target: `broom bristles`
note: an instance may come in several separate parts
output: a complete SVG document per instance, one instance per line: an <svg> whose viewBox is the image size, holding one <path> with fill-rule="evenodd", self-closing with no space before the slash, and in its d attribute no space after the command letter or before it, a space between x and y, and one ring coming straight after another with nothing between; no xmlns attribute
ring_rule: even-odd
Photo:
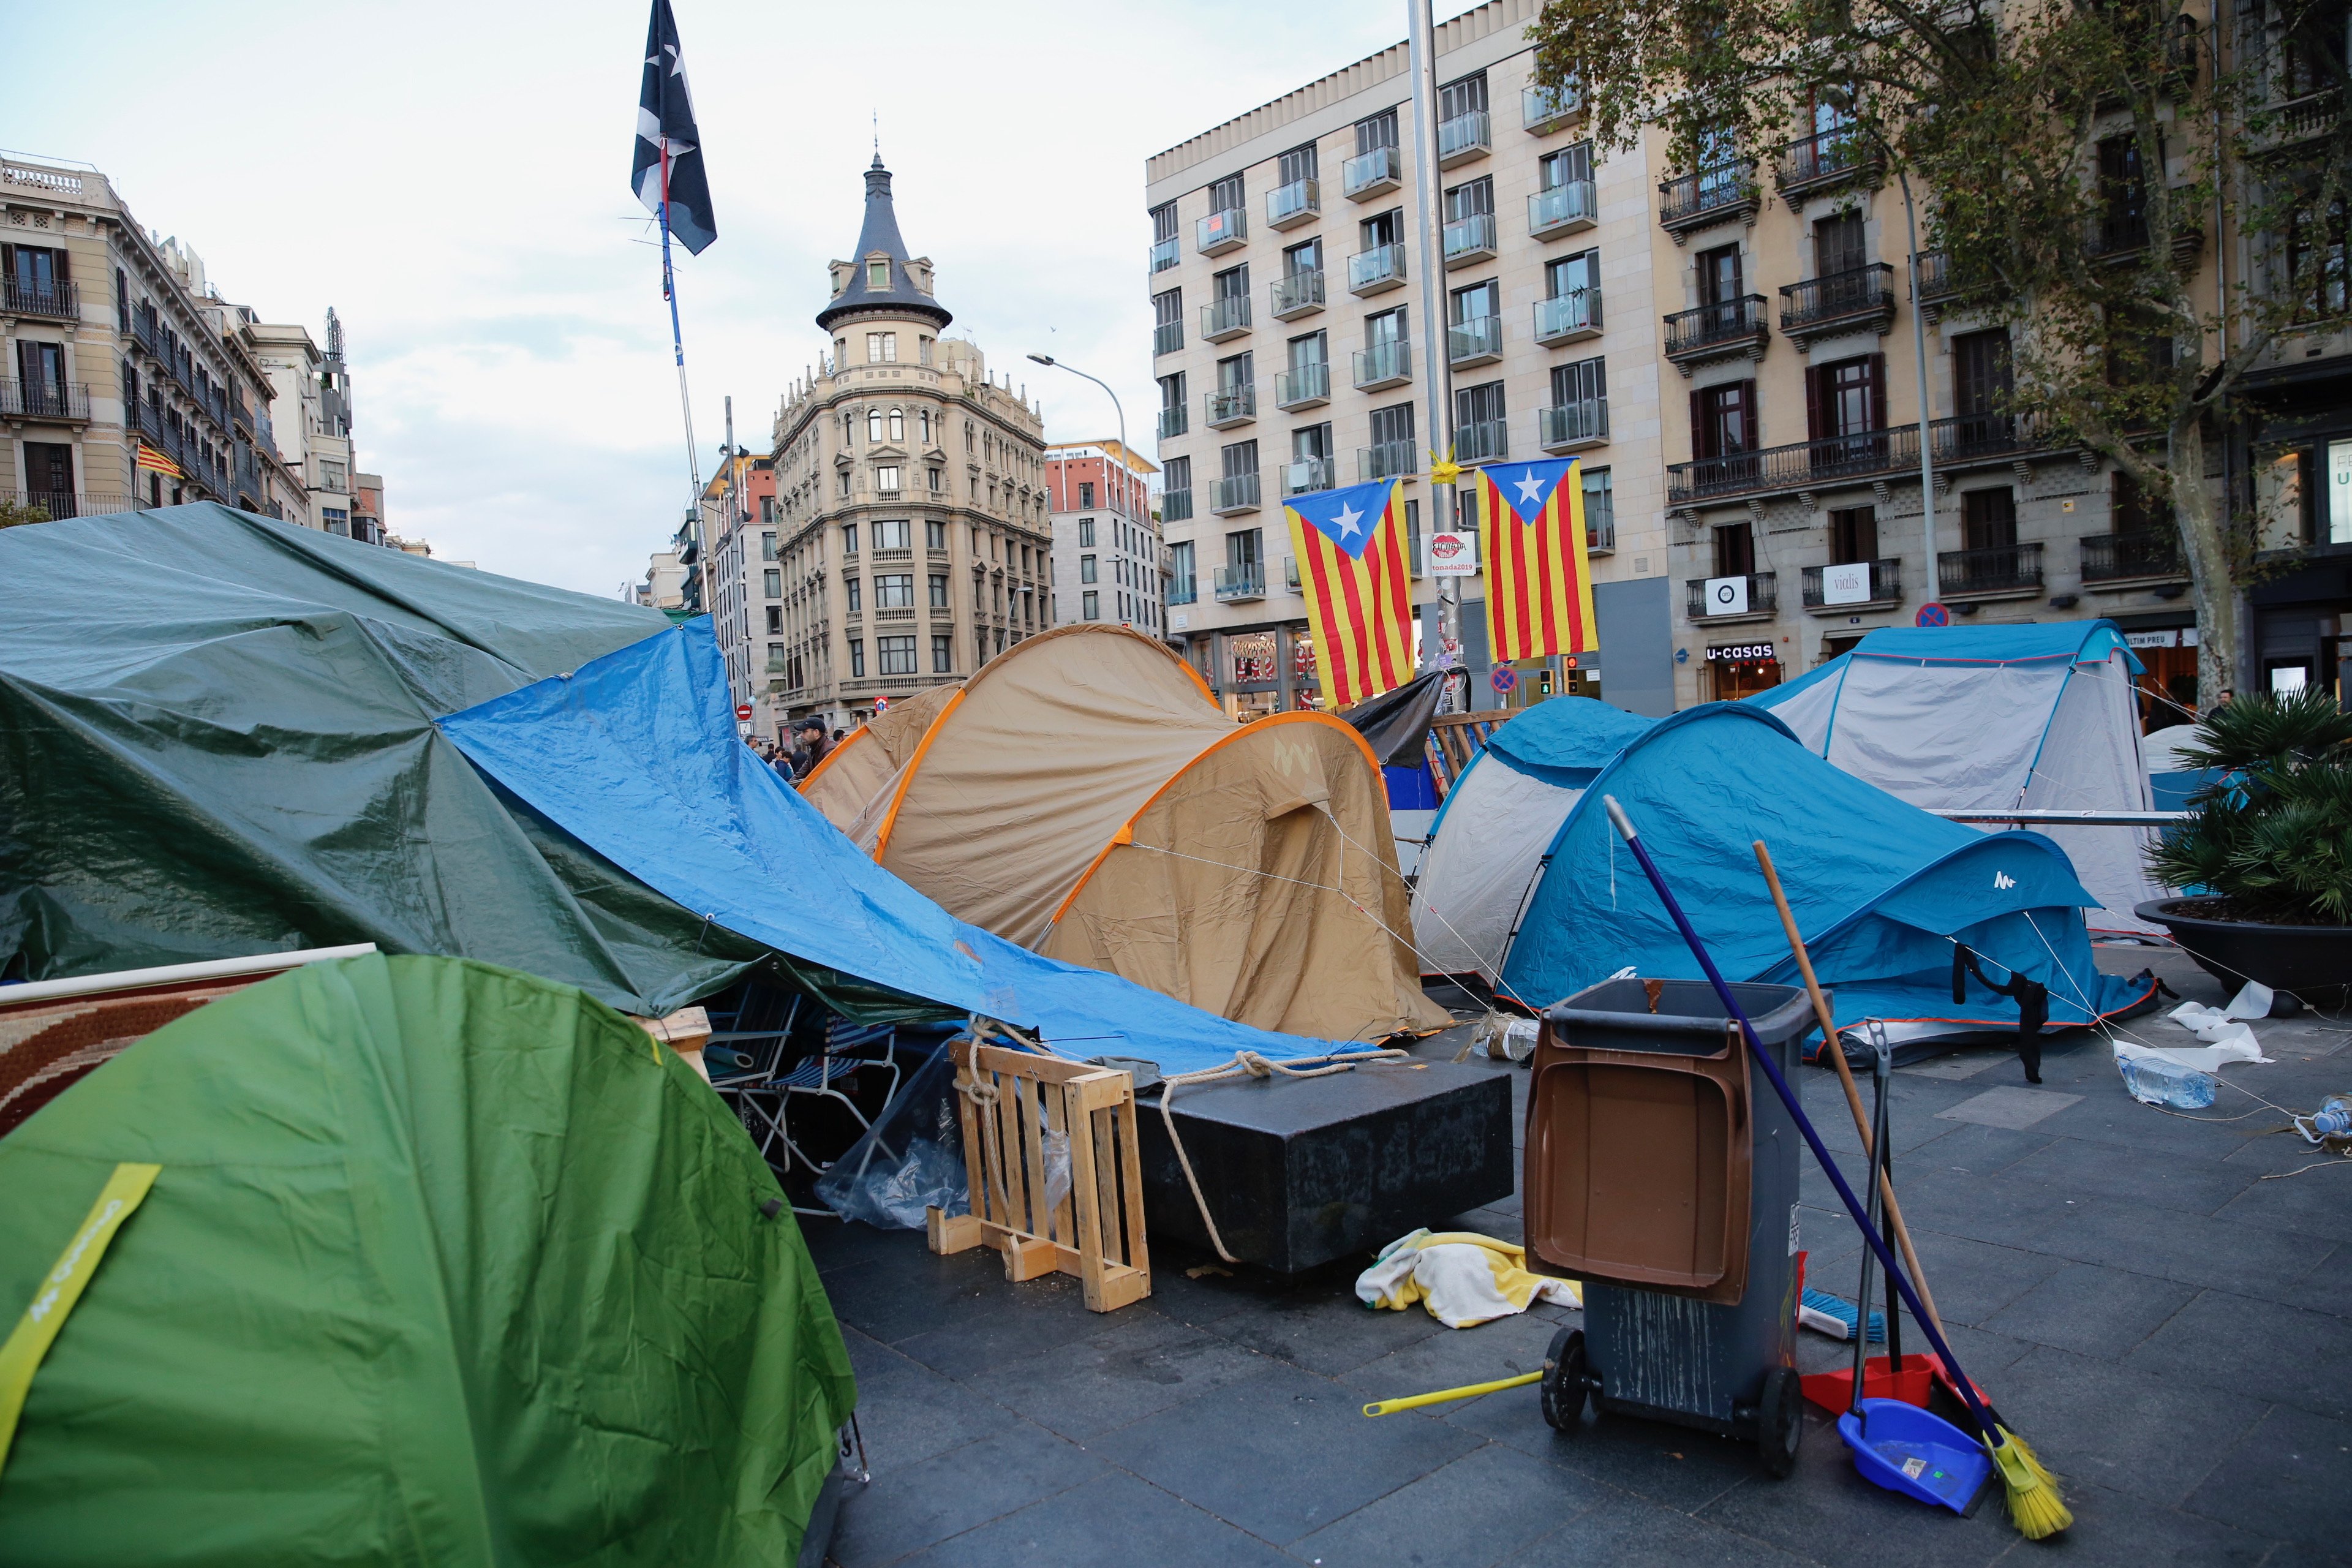
<svg viewBox="0 0 2352 1568"><path fill-rule="evenodd" d="M1996 1426L1997 1436L1986 1445L2004 1481L2010 1515L2021 1534L2029 1540L2042 1540L2063 1531L2073 1524L2073 1516L2061 1497L2054 1479L2026 1444L2005 1427Z"/></svg>

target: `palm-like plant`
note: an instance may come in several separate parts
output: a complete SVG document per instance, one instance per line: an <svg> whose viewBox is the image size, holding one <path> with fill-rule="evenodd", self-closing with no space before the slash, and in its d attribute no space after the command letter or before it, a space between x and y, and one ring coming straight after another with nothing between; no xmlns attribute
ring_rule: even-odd
<svg viewBox="0 0 2352 1568"><path fill-rule="evenodd" d="M2252 696L2225 705L2204 717L2194 742L2180 755L2194 765L2228 771L2227 776L2191 797L2192 818L2169 830L2147 856L2151 873L2167 885L2202 892L2225 902L2227 919L2283 925L2352 925L2352 719L2326 691L2312 689L2287 696Z"/></svg>

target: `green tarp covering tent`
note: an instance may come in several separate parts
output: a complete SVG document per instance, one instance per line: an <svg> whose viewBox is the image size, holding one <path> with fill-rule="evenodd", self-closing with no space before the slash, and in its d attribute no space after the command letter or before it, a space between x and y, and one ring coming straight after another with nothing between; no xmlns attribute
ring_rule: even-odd
<svg viewBox="0 0 2352 1568"><path fill-rule="evenodd" d="M0 1313L23 1312L121 1163L160 1165L146 1198L114 1237L35 1375L0 1476L0 1562L15 1567L199 1564L790 1564L855 1395L843 1341L781 1190L715 1095L665 1047L579 991L471 961L371 956L310 966L210 1004L133 1046L0 1142Z"/></svg>

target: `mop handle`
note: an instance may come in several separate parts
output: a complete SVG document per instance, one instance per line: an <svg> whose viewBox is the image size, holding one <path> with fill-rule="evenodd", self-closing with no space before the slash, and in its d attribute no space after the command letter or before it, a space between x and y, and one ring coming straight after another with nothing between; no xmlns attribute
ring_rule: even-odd
<svg viewBox="0 0 2352 1568"><path fill-rule="evenodd" d="M1947 1342L1863 1207L1720 973L1702 941L1686 918L1621 805L1613 796L1603 796L1608 816L1647 877L1722 1004L1739 1024L1749 1048L1783 1102L1864 1237L1951 1373L1955 1385L1990 1445L1996 1440L1996 1427ZM1856 1333L1866 1333L1866 1302L1858 1315Z"/></svg>

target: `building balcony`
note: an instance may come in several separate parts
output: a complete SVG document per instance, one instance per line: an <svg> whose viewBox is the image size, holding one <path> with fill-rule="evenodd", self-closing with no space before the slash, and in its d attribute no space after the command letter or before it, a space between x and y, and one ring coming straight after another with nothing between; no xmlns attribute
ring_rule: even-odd
<svg viewBox="0 0 2352 1568"><path fill-rule="evenodd" d="M1159 438L1164 440L1185 434L1189 426L1189 413L1187 405L1180 403L1161 407L1159 413L1157 433Z"/></svg>
<svg viewBox="0 0 2352 1568"><path fill-rule="evenodd" d="M1350 256L1348 268L1349 291L1360 297L1370 296L1401 287L1406 282L1406 258L1402 244L1391 244Z"/></svg>
<svg viewBox="0 0 2352 1568"><path fill-rule="evenodd" d="M1211 429L1223 429L1250 422L1255 416L1255 383L1249 383L1203 393L1204 424Z"/></svg>
<svg viewBox="0 0 2352 1568"><path fill-rule="evenodd" d="M1399 340L1376 344L1353 353L1353 384L1360 391L1374 391L1402 384L1410 381L1412 374L1412 357L1410 341Z"/></svg>
<svg viewBox="0 0 2352 1568"><path fill-rule="evenodd" d="M1541 240L1567 236L1592 228L1597 222L1597 190L1593 181L1570 181L1532 194L1528 199L1529 237Z"/></svg>
<svg viewBox="0 0 2352 1568"><path fill-rule="evenodd" d="M139 510L142 503L135 498L114 495L100 495L52 490L0 490L0 498L11 499L19 507L37 508L45 512L49 521L118 513Z"/></svg>
<svg viewBox="0 0 2352 1568"><path fill-rule="evenodd" d="M1538 409L1538 444L1545 451L1559 453L1601 445L1609 440L1608 402L1605 396Z"/></svg>
<svg viewBox="0 0 2352 1568"><path fill-rule="evenodd" d="M1917 426L1914 425L1715 457L1667 466L1667 504L1683 505L1781 491L1807 491L1908 469L1916 473L1918 462Z"/></svg>
<svg viewBox="0 0 2352 1568"><path fill-rule="evenodd" d="M1899 560L1891 558L1838 567L1809 566L1801 570L1801 592L1802 606L1809 614L1824 615L1892 608L1903 603ZM1866 565L1866 597L1829 599L1825 574L1836 570L1842 578Z"/></svg>
<svg viewBox="0 0 2352 1568"><path fill-rule="evenodd" d="M1194 517L1192 490L1188 488L1164 490L1160 499L1160 521L1164 523L1189 521Z"/></svg>
<svg viewBox="0 0 2352 1568"><path fill-rule="evenodd" d="M1930 323L1937 321L1945 310L1968 308L1997 297L2000 289L1993 282L1956 265L1946 251L1920 252L1916 258L1916 271L1913 289L1913 300Z"/></svg>
<svg viewBox="0 0 2352 1568"><path fill-rule="evenodd" d="M2168 529L2085 535L2079 540L2080 577L2085 588L2122 588L2136 585L2185 580L2189 575L2177 534Z"/></svg>
<svg viewBox="0 0 2352 1568"><path fill-rule="evenodd" d="M1792 201L1858 182L1874 185L1884 177L1885 159L1876 144L1852 126L1837 127L1789 142L1781 148L1776 164L1776 182L1783 197Z"/></svg>
<svg viewBox="0 0 2352 1568"><path fill-rule="evenodd" d="M1262 562L1215 567L1213 590L1216 601L1222 604L1259 600L1265 596L1265 574Z"/></svg>
<svg viewBox="0 0 2352 1568"><path fill-rule="evenodd" d="M1539 344L1557 345L1598 336L1602 329L1601 290L1597 285L1538 300L1534 305L1534 337Z"/></svg>
<svg viewBox="0 0 2352 1568"><path fill-rule="evenodd" d="M1564 128L1583 112L1584 103L1580 89L1570 86L1549 89L1529 86L1523 89L1521 96L1523 128L1531 134L1544 136Z"/></svg>
<svg viewBox="0 0 2352 1568"><path fill-rule="evenodd" d="M1456 426L1454 460L1464 465L1503 461L1508 457L1507 421L1502 418L1465 422Z"/></svg>
<svg viewBox="0 0 2352 1568"><path fill-rule="evenodd" d="M1767 300L1759 294L1664 316L1666 358L1683 368L1685 376L1698 363L1731 357L1761 358L1769 342Z"/></svg>
<svg viewBox="0 0 2352 1568"><path fill-rule="evenodd" d="M1319 311L1326 304L1324 272L1319 268L1284 275L1268 282L1270 314L1276 321L1287 321Z"/></svg>
<svg viewBox="0 0 2352 1568"><path fill-rule="evenodd" d="M1261 504L1261 474L1253 471L1223 477L1213 481L1212 511L1219 516L1257 510Z"/></svg>
<svg viewBox="0 0 2352 1568"><path fill-rule="evenodd" d="M1202 342L1220 342L1249 332L1252 325L1251 298L1244 293L1213 300L1200 307L1200 334Z"/></svg>
<svg viewBox="0 0 2352 1568"><path fill-rule="evenodd" d="M1177 238L1172 237L1157 241L1150 247L1149 272L1154 274L1177 267L1181 259L1181 247Z"/></svg>
<svg viewBox="0 0 2352 1568"><path fill-rule="evenodd" d="M79 286L70 281L36 282L0 276L0 313L67 321L79 320Z"/></svg>
<svg viewBox="0 0 2352 1568"><path fill-rule="evenodd" d="M1269 226L1277 230L1286 230L1311 221L1320 214L1319 185L1316 179L1302 178L1266 193L1266 220Z"/></svg>
<svg viewBox="0 0 2352 1568"><path fill-rule="evenodd" d="M1443 227L1444 266L1450 270L1493 259L1497 252L1497 226L1494 214L1473 214L1447 223Z"/></svg>
<svg viewBox="0 0 2352 1568"><path fill-rule="evenodd" d="M1777 575L1774 572L1686 581L1685 618L1694 623L1724 624L1772 618L1777 613ZM1709 583L1717 584L1714 598L1710 598ZM1744 584L1744 590L1727 586L1734 584Z"/></svg>
<svg viewBox="0 0 2352 1568"><path fill-rule="evenodd" d="M2255 147L2264 154L2282 153L2324 140L2333 132L2343 112L2340 91L2332 89L2269 105L2249 116Z"/></svg>
<svg viewBox="0 0 2352 1568"><path fill-rule="evenodd" d="M1346 160L1342 164L1343 192L1349 199L1360 202L1370 200L1402 188L1402 159L1400 150L1394 146L1376 148L1368 153Z"/></svg>
<svg viewBox="0 0 2352 1568"><path fill-rule="evenodd" d="M1153 338L1153 355L1157 357L1180 351L1185 346L1181 321L1155 324Z"/></svg>
<svg viewBox="0 0 2352 1568"><path fill-rule="evenodd" d="M1731 160L1660 184L1659 224L1680 244L1685 243L1689 231L1734 219L1752 224L1760 205L1760 191L1756 180L1754 160Z"/></svg>
<svg viewBox="0 0 2352 1568"><path fill-rule="evenodd" d="M872 550L867 556L869 563L877 566L911 563L914 558L914 550L910 547L879 547Z"/></svg>
<svg viewBox="0 0 2352 1568"><path fill-rule="evenodd" d="M1227 208L1209 214L1196 222L1196 250L1204 257L1215 257L1241 247L1247 242L1246 211L1241 208Z"/></svg>
<svg viewBox="0 0 2352 1568"><path fill-rule="evenodd" d="M1282 493L1286 498L1336 488L1336 461L1329 458L1298 460L1284 466L1281 471Z"/></svg>
<svg viewBox="0 0 2352 1568"><path fill-rule="evenodd" d="M1502 358L1504 337L1500 315L1486 315L1451 324L1446 331L1449 363L1455 367L1465 367L1493 363Z"/></svg>
<svg viewBox="0 0 2352 1568"><path fill-rule="evenodd" d="M1780 329L1801 352L1812 339L1835 332L1871 329L1882 336L1889 331L1896 310L1891 263L1874 263L1781 287Z"/></svg>
<svg viewBox="0 0 2352 1568"><path fill-rule="evenodd" d="M1437 127L1438 143L1438 164L1441 169L1450 169L1488 155L1492 148L1491 115L1484 110L1472 110L1440 121Z"/></svg>
<svg viewBox="0 0 2352 1568"><path fill-rule="evenodd" d="M2030 542L1937 552L1938 591L1944 600L2038 596L2043 588L2042 543Z"/></svg>
<svg viewBox="0 0 2352 1568"><path fill-rule="evenodd" d="M1386 479L1408 477L1418 473L1418 455L1412 440L1394 440L1359 449L1358 483L1369 483Z"/></svg>
<svg viewBox="0 0 2352 1568"><path fill-rule="evenodd" d="M1299 364L1277 373L1275 378L1275 391L1277 406L1286 410L1298 410L1319 405L1328 401L1330 387L1328 363L1312 362Z"/></svg>
<svg viewBox="0 0 2352 1568"><path fill-rule="evenodd" d="M89 419L89 394L88 384L37 381L0 380L0 416L30 421L82 424Z"/></svg>
<svg viewBox="0 0 2352 1568"><path fill-rule="evenodd" d="M1181 578L1171 578L1167 590L1166 602L1170 606L1192 605L1198 602L1197 581L1196 577L1187 576Z"/></svg>
<svg viewBox="0 0 2352 1568"><path fill-rule="evenodd" d="M1945 418L1932 422L1930 429L1934 460L1938 471L1992 463L2006 464L2023 453L2047 449L2047 443L2041 438L2038 426L2027 418L2010 413L1982 413Z"/></svg>
<svg viewBox="0 0 2352 1568"><path fill-rule="evenodd" d="M2103 213L2094 225L2086 247L2094 259L2110 265L2128 264L2145 257L2156 239L2145 212L2118 208ZM2193 222L2183 225L2173 236L2169 246L2176 260L2184 264L2194 258L2203 247L2202 226Z"/></svg>

